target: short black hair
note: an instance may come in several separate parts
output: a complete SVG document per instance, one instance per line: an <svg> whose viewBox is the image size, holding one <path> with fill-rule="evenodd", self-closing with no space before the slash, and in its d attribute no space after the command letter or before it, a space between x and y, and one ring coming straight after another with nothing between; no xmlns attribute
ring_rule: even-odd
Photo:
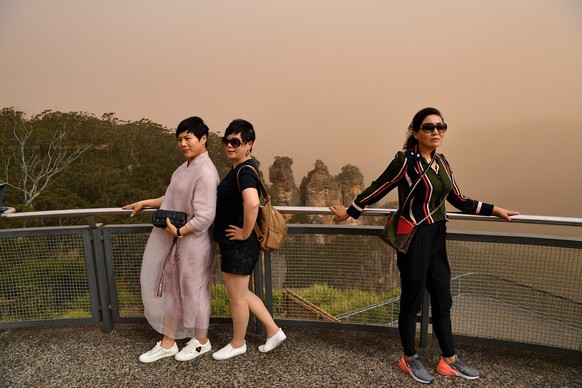
<svg viewBox="0 0 582 388"><path fill-rule="evenodd" d="M244 119L234 119L225 130L225 137L226 137L232 134L236 134L240 133L242 141L247 142L251 141L255 142L255 132L252 124Z"/></svg>
<svg viewBox="0 0 582 388"><path fill-rule="evenodd" d="M196 116L192 116L181 121L176 129L176 138L178 138L179 134L185 132L194 134L199 140L204 136L206 136L208 140L209 131L208 127L200 117Z"/></svg>

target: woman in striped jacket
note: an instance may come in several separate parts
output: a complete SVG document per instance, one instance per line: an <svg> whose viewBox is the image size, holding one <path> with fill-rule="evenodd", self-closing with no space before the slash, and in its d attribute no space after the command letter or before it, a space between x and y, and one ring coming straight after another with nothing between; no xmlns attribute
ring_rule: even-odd
<svg viewBox="0 0 582 388"><path fill-rule="evenodd" d="M431 298L433 325L442 353L437 369L440 374L475 379L479 377L479 372L465 364L456 352L453 341L450 314L452 303L450 288L450 270L446 249L446 220L445 200L463 212L488 216L493 215L511 221L510 217L519 213L473 199L462 195L457 185L450 166L445 157L435 151L443 142L447 126L440 111L434 108L424 108L415 115L408 129L407 139L403 151L399 151L383 173L357 197L349 208L339 205L329 207L336 215L338 222L350 217L357 219L366 206L377 202L393 189L398 187L398 197L401 204L405 201L414 185L418 181L402 211L402 217L419 225L407 253L398 252L397 262L400 273L401 283L400 309L398 326L404 352L398 366L418 382L430 383L434 377L426 370L415 351L416 317L420 310L425 286Z"/></svg>

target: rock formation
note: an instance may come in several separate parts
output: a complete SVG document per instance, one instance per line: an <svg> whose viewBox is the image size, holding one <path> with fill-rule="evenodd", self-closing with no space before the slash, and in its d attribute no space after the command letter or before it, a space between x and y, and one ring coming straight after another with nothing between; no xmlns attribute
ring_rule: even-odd
<svg viewBox="0 0 582 388"><path fill-rule="evenodd" d="M333 177L329 172L327 167L323 161L317 160L315 164L314 169L309 172L307 176L303 178L300 187L300 197L302 206L313 207L326 207L338 203L340 199L339 186ZM310 215L306 217L306 223L321 224L326 224L333 223L332 217L319 215Z"/></svg>
<svg viewBox="0 0 582 388"><path fill-rule="evenodd" d="M339 186L340 196L340 203L349 206L357 195L363 191L364 187L364 181L363 176L358 167L351 165L342 166L342 171L335 178L335 179Z"/></svg>
<svg viewBox="0 0 582 388"><path fill-rule="evenodd" d="M292 168L293 162L291 158L277 156L269 170L269 179L272 184L269 191L275 205L290 206L325 207L336 204L350 205L355 197L364 189L364 181L363 176L358 167L351 165L345 165L337 176L332 176L324 162L320 160L316 161L313 169L302 180L299 189L295 183ZM321 224L334 224L334 216L308 215L308 216L295 216L295 222ZM350 223L361 223L361 219L357 221L350 219Z"/></svg>
<svg viewBox="0 0 582 388"><path fill-rule="evenodd" d="M270 194L273 200L273 204L284 206L296 206L300 205L300 201L299 190L295 183L292 168L293 160L288 157L282 157L276 156L273 164L269 169L269 179L272 184L270 188Z"/></svg>

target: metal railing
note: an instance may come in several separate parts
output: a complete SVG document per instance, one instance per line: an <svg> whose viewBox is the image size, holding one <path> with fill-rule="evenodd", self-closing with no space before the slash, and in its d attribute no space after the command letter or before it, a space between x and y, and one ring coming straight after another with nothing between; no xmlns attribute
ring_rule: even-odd
<svg viewBox="0 0 582 388"><path fill-rule="evenodd" d="M151 229L149 224L124 225L119 223L99 224L98 217L127 216L131 211L106 208L23 213L6 211L0 217L5 221L47 218L73 218L85 220L87 225L59 227L0 229L0 328L87 323L101 323L105 332L110 332L116 323L144 321L140 295L139 274L143 250ZM447 247L452 273L453 308L452 317L455 334L478 341L496 341L521 347L539 347L561 352L582 352L582 239L453 231L448 233ZM339 328L396 332L399 303L399 275L394 251L376 237L381 228L377 226L289 224L288 241L281 250L264 256L257 265L251 286L261 297L280 324L292 326L322 326ZM230 315L228 300L218 264L212 294L212 318L214 322L228 319ZM513 222L582 227L582 218L515 216ZM431 333L429 301L426 297L423 310L419 318L421 347ZM327 216L332 213L326 208L300 207L277 207L282 213ZM450 219L496 221L497 218L448 213ZM364 216L385 216L395 209L365 209Z"/></svg>

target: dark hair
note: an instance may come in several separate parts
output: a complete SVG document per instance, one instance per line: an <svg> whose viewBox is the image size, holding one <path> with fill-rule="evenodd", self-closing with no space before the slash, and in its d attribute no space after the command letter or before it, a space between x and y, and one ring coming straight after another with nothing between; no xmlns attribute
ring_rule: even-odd
<svg viewBox="0 0 582 388"><path fill-rule="evenodd" d="M441 113L438 109L431 107L427 107L417 112L413 118L411 123L408 128L406 139L406 141L403 146L403 149L408 150L412 150L417 143L418 145L418 140L413 136L413 132L418 132L423 121L427 116L432 115L438 115L444 122L444 119Z"/></svg>
<svg viewBox="0 0 582 388"><path fill-rule="evenodd" d="M179 124L176 129L176 138L180 135L178 134L185 132L194 134L199 140L205 135L208 140L209 131L208 127L201 118L196 116L193 116L186 119L182 120Z"/></svg>
<svg viewBox="0 0 582 388"><path fill-rule="evenodd" d="M240 119L234 119L228 126L225 131L224 137L234 134L240 133L243 142L247 142L252 141L254 144L255 138L255 132L252 124L246 120Z"/></svg>

